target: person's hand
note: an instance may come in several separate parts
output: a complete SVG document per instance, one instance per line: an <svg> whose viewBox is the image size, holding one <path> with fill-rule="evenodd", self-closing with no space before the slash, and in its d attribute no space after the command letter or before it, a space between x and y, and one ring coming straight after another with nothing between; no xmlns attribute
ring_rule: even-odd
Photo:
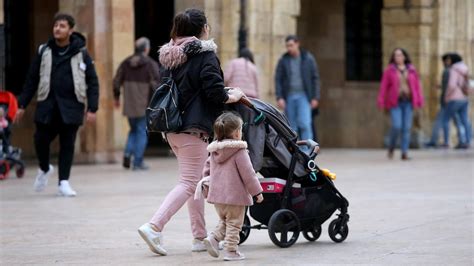
<svg viewBox="0 0 474 266"><path fill-rule="evenodd" d="M116 109L120 108L120 100L114 100L114 106Z"/></svg>
<svg viewBox="0 0 474 266"><path fill-rule="evenodd" d="M264 199L263 195L261 193L257 195L256 198L256 203L261 203Z"/></svg>
<svg viewBox="0 0 474 266"><path fill-rule="evenodd" d="M229 90L228 89L228 94L229 98L227 102L228 103L234 103L239 101L244 95L244 93L238 88L233 88Z"/></svg>
<svg viewBox="0 0 474 266"><path fill-rule="evenodd" d="M279 100L278 98L277 105L280 109L285 110L286 106L286 103L284 99L280 98Z"/></svg>
<svg viewBox="0 0 474 266"><path fill-rule="evenodd" d="M312 109L316 109L319 105L319 101L315 99L312 99L311 102L311 107Z"/></svg>
<svg viewBox="0 0 474 266"><path fill-rule="evenodd" d="M86 117L86 121L89 123L94 123L96 120L96 114L91 112L87 112Z"/></svg>
<svg viewBox="0 0 474 266"><path fill-rule="evenodd" d="M14 119L14 123L17 123L23 118L25 110L20 108L21 109L18 109Z"/></svg>

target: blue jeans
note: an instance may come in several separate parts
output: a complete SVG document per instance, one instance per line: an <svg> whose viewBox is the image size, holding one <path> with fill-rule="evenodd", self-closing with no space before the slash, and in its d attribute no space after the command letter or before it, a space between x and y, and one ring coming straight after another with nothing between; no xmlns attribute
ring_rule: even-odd
<svg viewBox="0 0 474 266"><path fill-rule="evenodd" d="M466 100L454 100L456 101L451 101L446 104L446 109L443 121L443 124L448 127L447 129L449 134L449 120L457 115L459 115L460 120L462 125L464 129L464 133L460 134L459 144L470 144L471 139L472 135L472 129L468 119L469 102Z"/></svg>
<svg viewBox="0 0 474 266"><path fill-rule="evenodd" d="M300 93L292 93L287 97L286 104L286 113L288 117L290 124L291 128L297 132L301 140L313 139L312 119L311 112L311 107L308 98L304 92Z"/></svg>
<svg viewBox="0 0 474 266"><path fill-rule="evenodd" d="M433 126L431 140L430 138L430 143L435 144L435 146L438 142L439 133L442 128L443 131L443 139L444 143L442 144L448 145L449 143L449 121L448 123L444 123L444 118L446 110L446 106L441 106L440 110L438 112ZM459 143L462 137L461 135L464 134L464 127L462 126L460 118L458 114L455 114L453 118L457 131L457 132Z"/></svg>
<svg viewBox="0 0 474 266"><path fill-rule="evenodd" d="M398 106L390 109L391 120L392 126L390 133L390 139L389 148L394 149L396 145L399 135L401 135L401 141L400 145L402 153L406 154L408 150L410 142L410 136L413 118L413 110L411 101L399 101Z"/></svg>
<svg viewBox="0 0 474 266"><path fill-rule="evenodd" d="M147 145L146 122L146 117L138 117L136 118L128 118L130 129L125 150L125 156L129 157L133 156L134 158L133 166L141 166L143 163L143 156Z"/></svg>

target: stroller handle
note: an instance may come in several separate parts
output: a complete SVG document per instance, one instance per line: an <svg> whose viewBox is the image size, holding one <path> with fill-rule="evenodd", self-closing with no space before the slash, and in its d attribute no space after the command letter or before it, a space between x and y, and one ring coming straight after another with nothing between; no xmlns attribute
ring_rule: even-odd
<svg viewBox="0 0 474 266"><path fill-rule="evenodd" d="M239 101L239 103L240 103L250 108L255 110L255 107L254 106L250 101L247 96L243 96Z"/></svg>
<svg viewBox="0 0 474 266"><path fill-rule="evenodd" d="M300 146L305 146L311 151L309 155L312 159L315 155L317 155L320 149L320 147L318 143L310 139L306 140L300 140L295 143Z"/></svg>

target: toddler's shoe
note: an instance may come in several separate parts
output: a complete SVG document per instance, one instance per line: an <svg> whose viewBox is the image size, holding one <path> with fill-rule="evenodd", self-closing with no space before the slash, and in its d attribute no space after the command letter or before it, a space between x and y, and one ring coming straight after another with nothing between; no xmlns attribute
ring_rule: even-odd
<svg viewBox="0 0 474 266"><path fill-rule="evenodd" d="M224 251L224 261L231 261L244 260L245 258L244 254L243 254L238 251Z"/></svg>
<svg viewBox="0 0 474 266"><path fill-rule="evenodd" d="M205 245L203 240L195 239L193 239L191 251L194 252L202 252L207 250L206 246Z"/></svg>
<svg viewBox="0 0 474 266"><path fill-rule="evenodd" d="M212 257L219 257L219 242L214 238L215 237L211 235L209 236L203 240L203 241L208 252Z"/></svg>
<svg viewBox="0 0 474 266"><path fill-rule="evenodd" d="M151 251L155 253L163 256L167 255L167 251L163 248L163 237L161 232L158 232L152 229L151 224L147 223L143 225L138 229L138 232L143 239L148 245Z"/></svg>

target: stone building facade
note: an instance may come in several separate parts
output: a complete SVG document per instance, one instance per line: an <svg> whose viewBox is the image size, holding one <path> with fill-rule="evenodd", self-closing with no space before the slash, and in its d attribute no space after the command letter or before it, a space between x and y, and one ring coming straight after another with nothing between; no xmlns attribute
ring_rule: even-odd
<svg viewBox="0 0 474 266"><path fill-rule="evenodd" d="M15 16L22 15L28 20L21 25L28 32L27 39L16 41L26 47L23 52L31 59L40 43L45 42L51 31L51 19L57 11L68 12L77 18L77 30L87 37L87 47L94 58L100 81L100 107L97 124L83 127L77 141L79 160L95 162L111 162L116 160L115 152L123 147L128 126L120 111L113 109L112 78L120 62L133 51L133 40L147 32L156 48L167 40L171 25L172 9L175 13L191 6L205 10L212 29L211 33L219 47L218 53L224 66L229 59L237 57L238 35L241 18L240 6L244 3L248 47L254 52L256 64L260 68L261 98L274 103L274 71L276 63L284 51L284 38L289 34L298 34L304 47L315 55L320 69L322 95L320 113L316 120L319 140L324 147L378 148L383 146L383 138L389 126L388 119L376 108L375 101L377 95L381 70L385 67L391 52L395 47L404 47L409 51L422 79L426 105L416 117L418 131L429 135L432 120L436 113L438 105L438 91L434 89L439 82L442 68L440 56L447 51L458 51L470 66L474 66L474 19L468 14L474 14L474 1L467 0L358 0L356 5L349 0L191 0L45 0L41 1L27 0L29 8L15 7L15 0L7 0L0 3L0 23L8 29L19 23ZM24 149L27 155L33 155L32 135L34 130L32 116L34 109L32 105L27 112L27 119L16 127L13 142ZM17 35L5 30L6 54L13 58L21 53L8 46ZM367 28L360 33L367 35L363 41L353 31ZM7 64L7 85L10 77ZM354 23L361 23L359 28L354 28ZM367 69L357 69L368 64ZM374 49L366 49L365 43ZM357 47L353 51L347 47Z"/></svg>

